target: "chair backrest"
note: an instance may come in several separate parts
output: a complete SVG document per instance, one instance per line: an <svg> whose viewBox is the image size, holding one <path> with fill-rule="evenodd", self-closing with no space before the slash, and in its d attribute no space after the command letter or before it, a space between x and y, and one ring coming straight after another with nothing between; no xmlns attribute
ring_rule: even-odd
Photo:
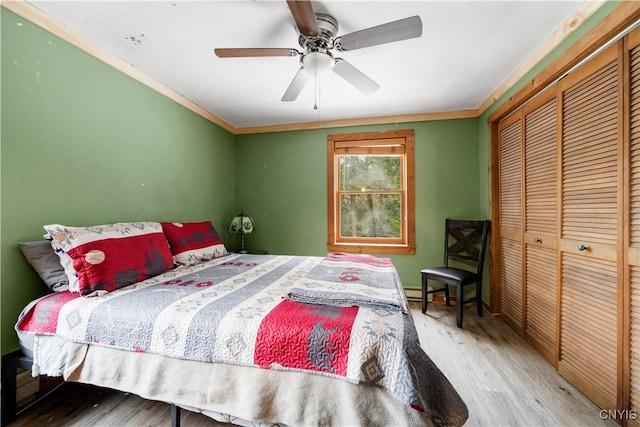
<svg viewBox="0 0 640 427"><path fill-rule="evenodd" d="M448 267L451 260L457 260L475 269L476 274L481 275L483 268L485 251L489 233L490 221L486 220L462 220L446 219L445 249L445 266Z"/></svg>

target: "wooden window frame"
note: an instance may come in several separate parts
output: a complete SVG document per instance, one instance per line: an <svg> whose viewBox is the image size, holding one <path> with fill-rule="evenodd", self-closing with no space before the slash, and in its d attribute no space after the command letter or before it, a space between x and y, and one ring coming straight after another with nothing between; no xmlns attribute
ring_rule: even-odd
<svg viewBox="0 0 640 427"><path fill-rule="evenodd" d="M328 250L353 253L415 254L415 182L414 130L399 130L401 131L370 132L327 135L327 159L328 171L327 175L328 217ZM339 155L348 153L353 154L402 154L402 187L400 191L402 207L401 224L402 235L401 239L389 239L382 243L380 239L364 238L341 238L339 233L340 227L339 196L339 166L338 159Z"/></svg>

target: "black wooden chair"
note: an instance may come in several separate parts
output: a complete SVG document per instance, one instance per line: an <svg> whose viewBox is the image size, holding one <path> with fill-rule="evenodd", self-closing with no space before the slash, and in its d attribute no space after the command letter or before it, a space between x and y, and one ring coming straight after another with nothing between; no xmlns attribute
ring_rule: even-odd
<svg viewBox="0 0 640 427"><path fill-rule="evenodd" d="M463 305L476 300L478 317L483 315L482 298L482 279L485 250L490 224L489 220L481 221L460 220L446 219L446 226L444 256L444 267L421 269L422 283L422 314L427 312L428 294L445 291L446 306L450 305L449 285L456 286L457 326L462 329L463 313ZM465 286L475 284L476 288L475 296L463 301ZM440 282L444 287L428 290L428 280Z"/></svg>

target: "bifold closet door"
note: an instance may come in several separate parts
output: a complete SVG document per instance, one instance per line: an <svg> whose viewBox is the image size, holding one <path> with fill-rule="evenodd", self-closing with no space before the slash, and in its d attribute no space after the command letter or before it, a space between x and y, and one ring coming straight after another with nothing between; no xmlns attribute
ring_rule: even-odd
<svg viewBox="0 0 640 427"><path fill-rule="evenodd" d="M630 82L629 87L629 135L628 166L629 171L628 180L629 219L628 264L628 279L630 290L630 301L624 301L628 319L628 328L624 331L630 336L623 350L629 356L628 369L629 375L623 375L624 379L629 382L625 386L626 394L625 399L630 409L629 415L636 414L637 416L635 421L629 416L629 424L640 425L640 373L640 30L635 30L627 36L628 48L628 58Z"/></svg>
<svg viewBox="0 0 640 427"><path fill-rule="evenodd" d="M552 87L523 108L524 138L525 224L524 244L525 250L525 305L524 334L526 339L553 364L557 364L557 327L558 269L557 265L558 207L558 118L557 87Z"/></svg>
<svg viewBox="0 0 640 427"><path fill-rule="evenodd" d="M500 316L516 330L522 334L524 317L523 270L523 257L524 253L523 242L523 142L521 112L517 112L501 121L498 128L499 148L499 204L500 226L499 238L500 274Z"/></svg>
<svg viewBox="0 0 640 427"><path fill-rule="evenodd" d="M561 216L560 263L561 296L560 341L558 371L601 407L605 409L618 409L620 384L618 296L622 289L623 226L622 215L622 105L621 48L615 44L560 81L562 112Z"/></svg>

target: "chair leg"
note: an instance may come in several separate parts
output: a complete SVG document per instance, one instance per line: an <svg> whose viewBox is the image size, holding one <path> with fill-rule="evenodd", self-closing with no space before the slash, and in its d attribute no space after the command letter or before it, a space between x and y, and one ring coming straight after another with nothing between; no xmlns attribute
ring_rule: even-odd
<svg viewBox="0 0 640 427"><path fill-rule="evenodd" d="M456 285L456 308L457 314L456 318L457 322L457 326L462 329L463 315L463 309L464 305L463 300L463 287L462 285L458 285L457 287Z"/></svg>
<svg viewBox="0 0 640 427"><path fill-rule="evenodd" d="M444 285L445 297L446 305L449 306L450 306L450 300L449 285L447 284Z"/></svg>
<svg viewBox="0 0 640 427"><path fill-rule="evenodd" d="M422 276L422 313L425 314L427 310L427 305L428 301L427 300L428 295L427 293L428 285L427 287L428 280L424 274Z"/></svg>
<svg viewBox="0 0 640 427"><path fill-rule="evenodd" d="M482 289L481 282L480 280L477 284L476 290L477 306L477 313L479 317L483 317L483 313L482 294Z"/></svg>

